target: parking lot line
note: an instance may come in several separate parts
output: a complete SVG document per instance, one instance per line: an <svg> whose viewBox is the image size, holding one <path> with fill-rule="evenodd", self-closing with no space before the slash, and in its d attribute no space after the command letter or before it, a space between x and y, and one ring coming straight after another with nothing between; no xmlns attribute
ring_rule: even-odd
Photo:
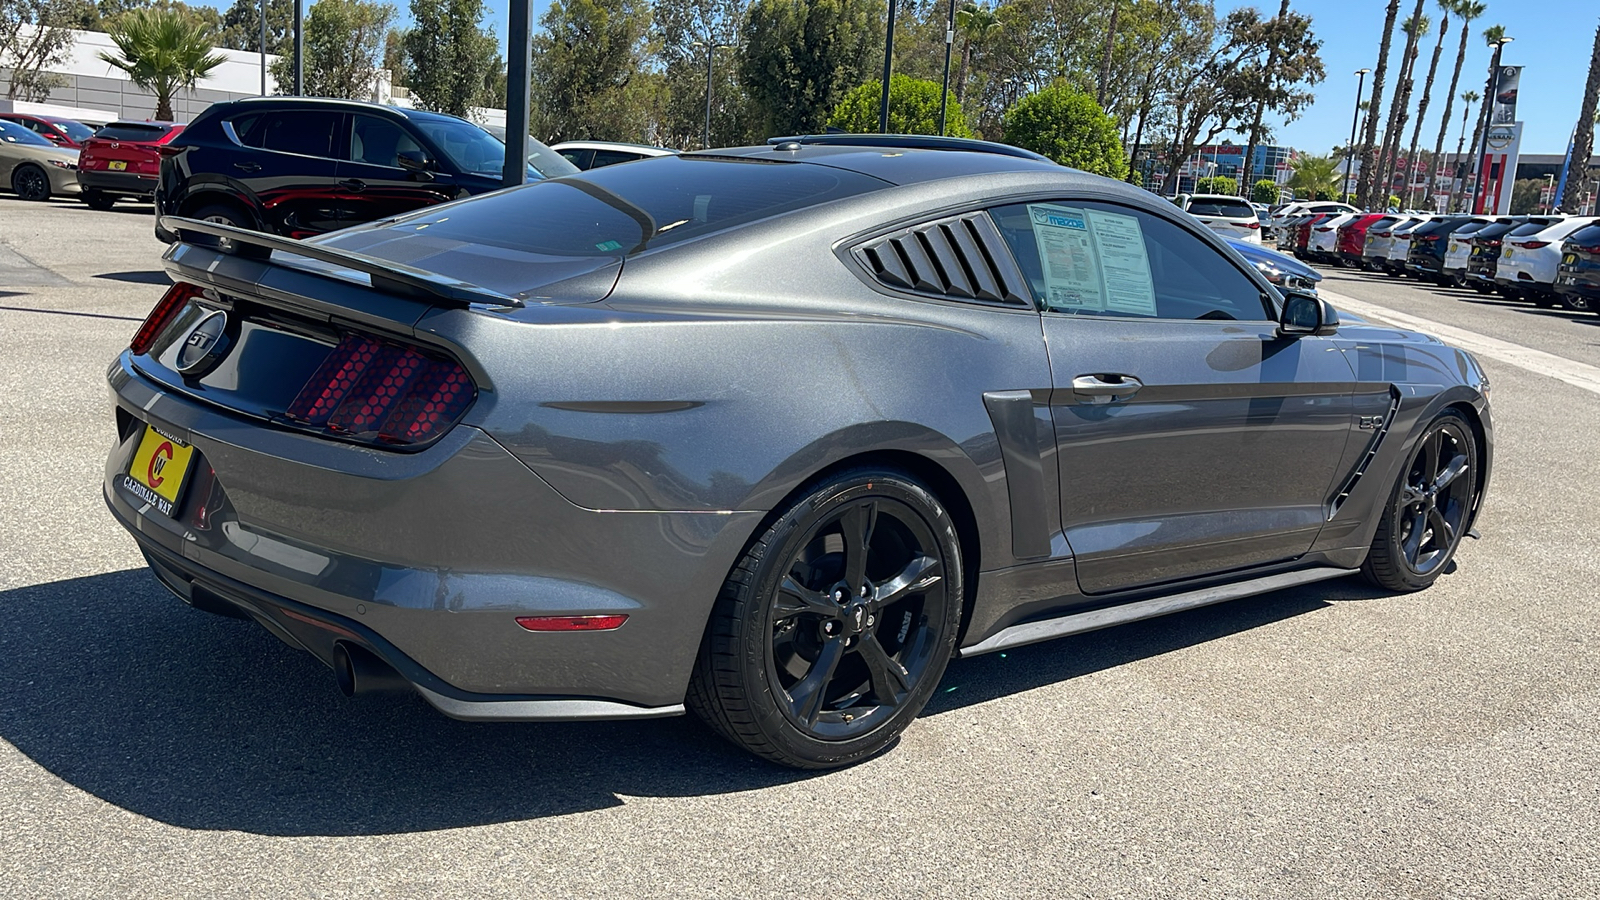
<svg viewBox="0 0 1600 900"><path fill-rule="evenodd" d="M1600 368L1543 351L1397 311L1324 289L1322 293L1336 308L1401 327L1431 334L1478 355L1559 380L1578 388L1600 395Z"/></svg>

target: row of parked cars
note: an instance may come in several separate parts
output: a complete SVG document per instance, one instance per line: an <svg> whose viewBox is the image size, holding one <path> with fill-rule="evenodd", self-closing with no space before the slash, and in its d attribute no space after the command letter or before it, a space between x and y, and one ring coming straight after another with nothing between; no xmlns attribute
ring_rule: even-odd
<svg viewBox="0 0 1600 900"><path fill-rule="evenodd" d="M1575 311L1600 312L1600 217L1552 215L1482 216L1412 212L1370 213L1348 209L1290 211L1276 228L1280 249L1311 262L1349 266L1399 277L1407 276L1449 287L1462 287L1547 307L1562 306Z"/></svg>
<svg viewBox="0 0 1600 900"><path fill-rule="evenodd" d="M301 237L500 187L504 156L502 140L472 123L454 117L359 102L302 98L256 98L214 105L190 124L148 121L117 121L96 129L66 118L22 113L0 113L0 184L26 200L42 201L54 196L76 196L95 209L110 209L119 199L155 199L165 211ZM673 152L662 148L602 142L569 142L552 148L530 139L528 178L537 180ZM163 158L177 161L163 181Z"/></svg>

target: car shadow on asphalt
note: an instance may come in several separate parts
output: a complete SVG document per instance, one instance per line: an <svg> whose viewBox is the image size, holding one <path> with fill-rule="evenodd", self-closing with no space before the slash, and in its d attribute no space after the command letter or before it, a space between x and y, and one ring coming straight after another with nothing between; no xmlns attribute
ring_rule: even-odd
<svg viewBox="0 0 1600 900"><path fill-rule="evenodd" d="M0 736L54 776L124 810L179 827L285 836L336 836L408 833L543 818L619 806L623 796L691 796L750 791L815 777L765 763L720 740L691 717L639 722L487 724L453 721L412 697L343 698L325 666L248 622L219 617L185 607L141 568L0 591ZM941 713L1259 627L1324 607L1333 600L1372 597L1346 579L954 663L925 715Z"/></svg>

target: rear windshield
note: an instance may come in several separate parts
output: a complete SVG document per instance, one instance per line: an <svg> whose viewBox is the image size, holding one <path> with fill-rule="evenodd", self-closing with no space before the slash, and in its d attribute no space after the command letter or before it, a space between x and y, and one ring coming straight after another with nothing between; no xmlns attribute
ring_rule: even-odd
<svg viewBox="0 0 1600 900"><path fill-rule="evenodd" d="M113 123L103 127L93 135L95 138L112 141L143 142L155 142L166 136L173 128L168 125L135 123Z"/></svg>
<svg viewBox="0 0 1600 900"><path fill-rule="evenodd" d="M1600 222L1585 227L1573 233L1568 240L1586 248L1600 247Z"/></svg>
<svg viewBox="0 0 1600 900"><path fill-rule="evenodd" d="M1553 223L1547 220L1539 220L1525 223L1515 228L1508 233L1506 237L1517 237L1535 234L1550 227Z"/></svg>
<svg viewBox="0 0 1600 900"><path fill-rule="evenodd" d="M51 123L64 132L73 140L80 142L94 136L94 131L87 126L77 121L65 119L49 119Z"/></svg>
<svg viewBox="0 0 1600 900"><path fill-rule="evenodd" d="M1506 234L1511 231L1516 227L1516 223L1502 223L1496 222L1484 226L1475 232L1476 236L1488 238L1498 237Z"/></svg>
<svg viewBox="0 0 1600 900"><path fill-rule="evenodd" d="M1190 201L1188 210L1192 215L1243 218L1250 218L1256 215L1254 208L1242 201L1232 201L1216 199L1195 199Z"/></svg>
<svg viewBox="0 0 1600 900"><path fill-rule="evenodd" d="M484 196L460 205L404 219L394 227L425 232L431 238L562 257L619 257L887 186L886 182L853 172L808 164L723 158L668 156L603 168Z"/></svg>

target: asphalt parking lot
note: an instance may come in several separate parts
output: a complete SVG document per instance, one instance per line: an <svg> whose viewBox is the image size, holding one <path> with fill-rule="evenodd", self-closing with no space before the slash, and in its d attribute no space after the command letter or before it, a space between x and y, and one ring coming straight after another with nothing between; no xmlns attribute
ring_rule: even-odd
<svg viewBox="0 0 1600 900"><path fill-rule="evenodd" d="M691 718L623 724L475 725L447 720L416 700L341 698L325 668L250 624L187 609L157 585L99 497L104 456L113 436L103 371L165 288L148 205L95 213L75 203L28 204L0 195L0 746L0 897L454 896L753 897L1584 897L1600 895L1600 645L1594 629L1600 489L1600 318L1336 270L1322 286L1351 311L1469 338L1492 379L1497 455L1480 539L1461 549L1458 571L1421 595L1382 596L1353 581L1329 582L952 664L934 703L889 755L845 771L810 775L772 768L721 742Z"/></svg>

